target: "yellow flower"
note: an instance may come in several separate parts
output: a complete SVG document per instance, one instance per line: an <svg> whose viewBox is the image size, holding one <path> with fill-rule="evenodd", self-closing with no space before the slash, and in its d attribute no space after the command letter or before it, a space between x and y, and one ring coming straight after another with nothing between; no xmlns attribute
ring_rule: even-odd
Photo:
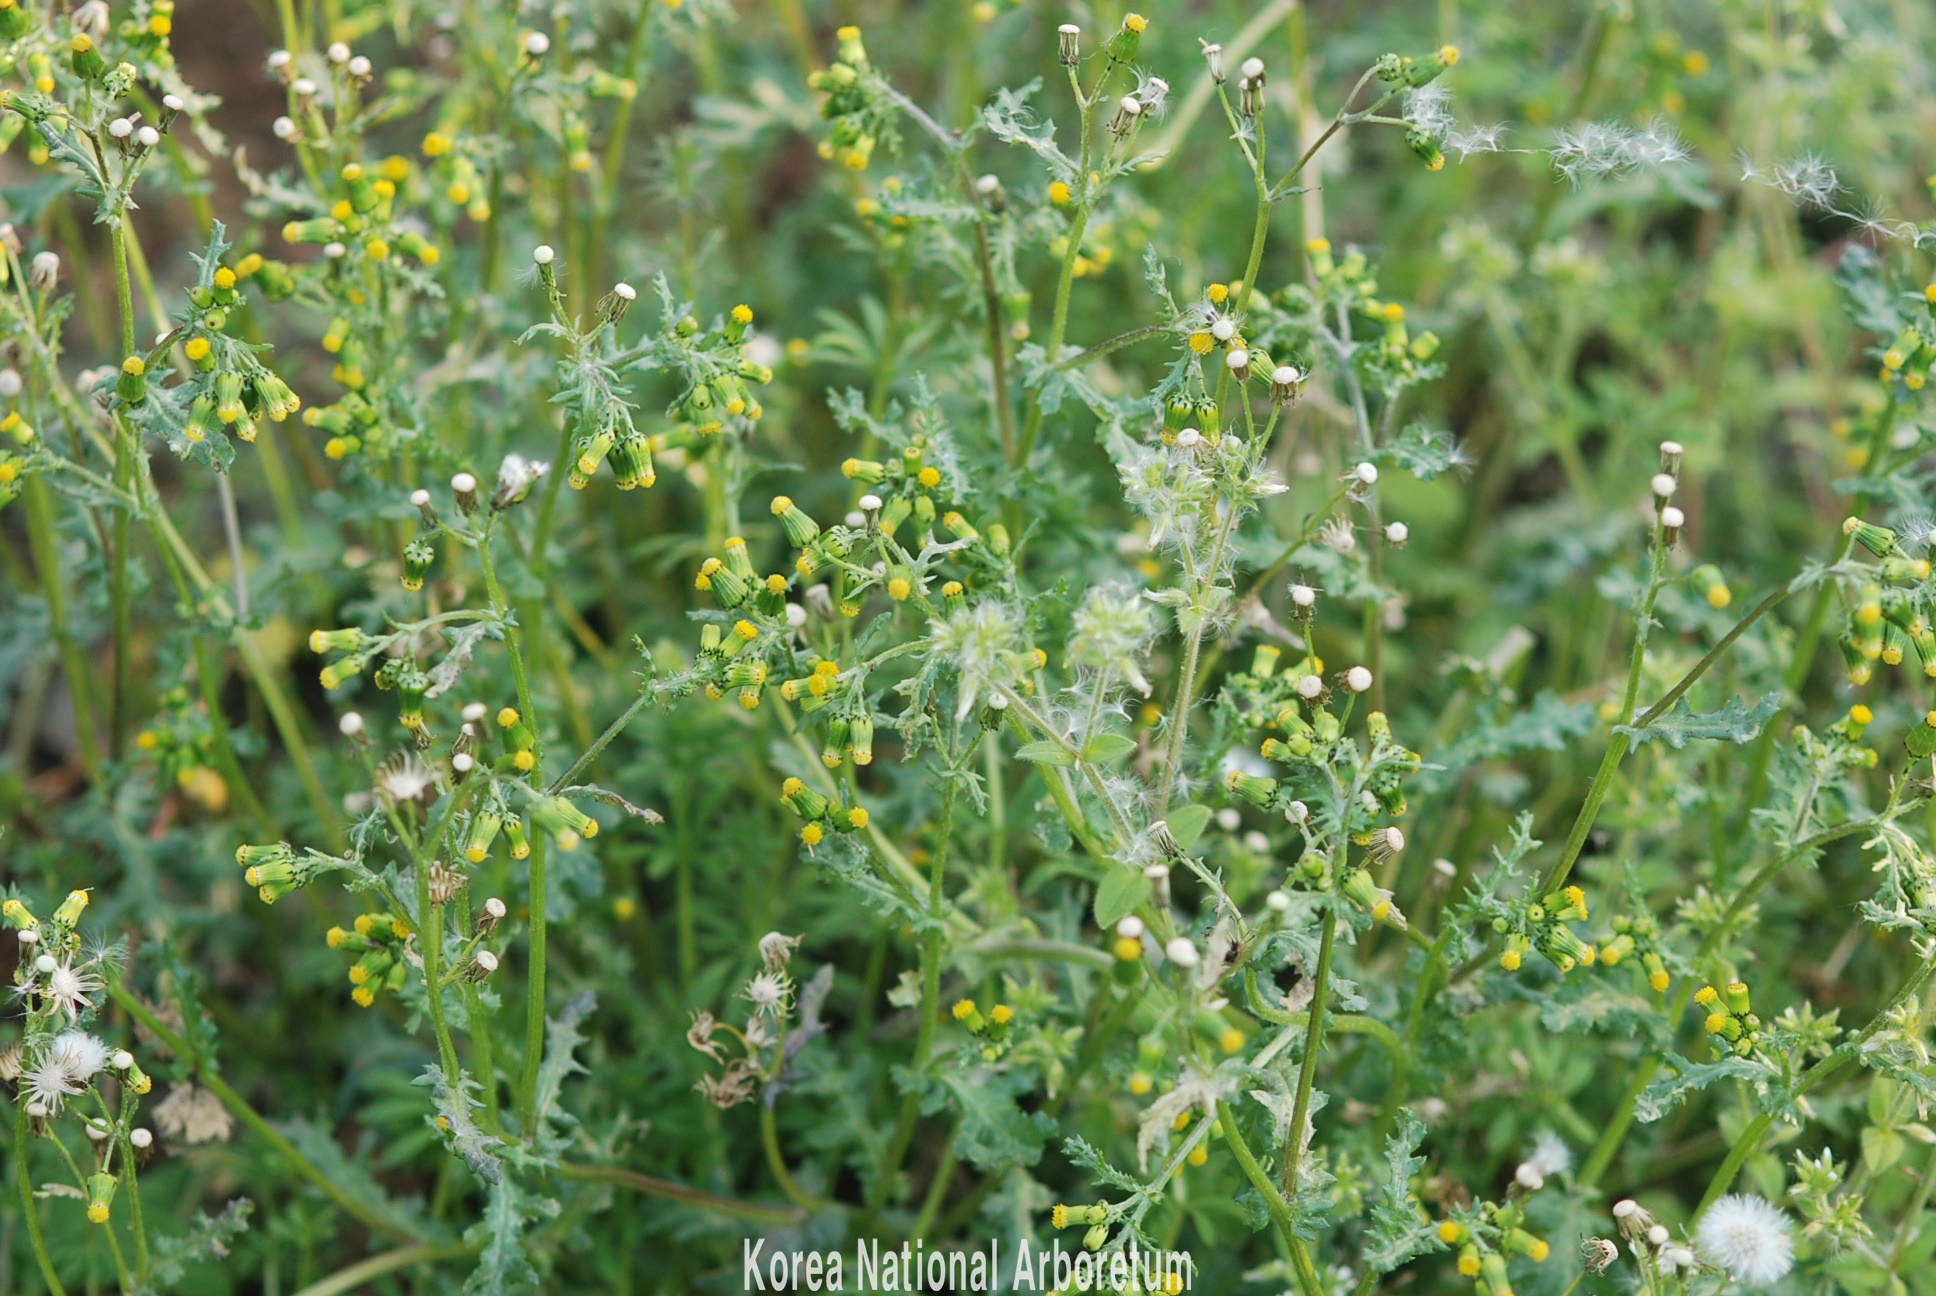
<svg viewBox="0 0 1936 1296"><path fill-rule="evenodd" d="M1068 185L1062 181L1055 181L1050 184L1048 188L1049 201L1056 206L1066 205L1071 200L1071 191Z"/></svg>
<svg viewBox="0 0 1936 1296"><path fill-rule="evenodd" d="M964 1021L976 1012L976 1006L973 1000L965 998L956 1002L952 1007L951 1012L955 1019L959 1021Z"/></svg>
<svg viewBox="0 0 1936 1296"><path fill-rule="evenodd" d="M1005 1024L1014 1018L1012 1010L1006 1004L997 1004L990 1012L990 1020L997 1024Z"/></svg>

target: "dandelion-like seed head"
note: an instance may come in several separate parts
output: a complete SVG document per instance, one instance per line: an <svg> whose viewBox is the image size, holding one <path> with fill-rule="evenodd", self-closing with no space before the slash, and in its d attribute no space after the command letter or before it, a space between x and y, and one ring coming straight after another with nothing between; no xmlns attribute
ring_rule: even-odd
<svg viewBox="0 0 1936 1296"><path fill-rule="evenodd" d="M397 805L434 799L437 782L436 772L412 753L399 753L391 756L378 771L377 790L386 800Z"/></svg>
<svg viewBox="0 0 1936 1296"><path fill-rule="evenodd" d="M1732 1194L1718 1199L1702 1218L1696 1231L1695 1245L1702 1258L1721 1267L1747 1287L1764 1287L1779 1281L1793 1267L1794 1249L1788 1216L1761 1197Z"/></svg>
<svg viewBox="0 0 1936 1296"><path fill-rule="evenodd" d="M954 663L960 674L959 716L966 716L982 694L1013 680L1018 673L1014 661L1022 647L1020 617L1014 609L993 599L962 608L944 620L932 624L936 654Z"/></svg>
<svg viewBox="0 0 1936 1296"><path fill-rule="evenodd" d="M68 961L58 963L47 974L47 981L41 991L43 998L52 1004L72 1022L77 1020L81 1012L91 1009L94 1005L91 997L104 987L101 978L88 971L85 965L77 966Z"/></svg>
<svg viewBox="0 0 1936 1296"><path fill-rule="evenodd" d="M790 1005L792 988L789 978L782 971L764 971L753 977L741 992L741 996L752 1004L754 1017L774 1019L783 1015Z"/></svg>
<svg viewBox="0 0 1936 1296"><path fill-rule="evenodd" d="M1106 587L1092 588L1075 615L1069 647L1069 660L1079 666L1117 674L1146 696L1151 687L1138 662L1144 649L1156 630L1156 614L1149 603L1130 591Z"/></svg>
<svg viewBox="0 0 1936 1296"><path fill-rule="evenodd" d="M1526 1159L1526 1164L1532 1165L1543 1175L1548 1177L1565 1173L1572 1167L1573 1158L1570 1150L1557 1134L1548 1130L1539 1133L1535 1138L1532 1152Z"/></svg>

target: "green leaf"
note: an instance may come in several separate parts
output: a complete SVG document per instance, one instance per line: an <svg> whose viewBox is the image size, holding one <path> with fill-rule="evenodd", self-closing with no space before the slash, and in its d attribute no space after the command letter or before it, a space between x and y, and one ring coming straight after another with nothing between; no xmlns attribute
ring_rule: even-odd
<svg viewBox="0 0 1936 1296"><path fill-rule="evenodd" d="M559 1207L555 1201L527 1196L510 1176L504 1176L492 1187L482 1219L465 1233L465 1241L478 1248L478 1266L465 1283L464 1296L517 1296L538 1290L539 1278L522 1244L522 1231L527 1219L557 1215Z"/></svg>
<svg viewBox="0 0 1936 1296"><path fill-rule="evenodd" d="M1027 762L1064 767L1075 765L1075 760L1062 745L1050 740L1042 740L1025 744L1016 753L1017 758Z"/></svg>
<svg viewBox="0 0 1936 1296"><path fill-rule="evenodd" d="M421 1236L437 1237L443 1231L426 1218L420 1198L398 1199L390 1196L370 1171L366 1155L347 1155L331 1131L298 1116L280 1124L281 1130L299 1150L325 1174L344 1194L357 1202L369 1216L393 1220Z"/></svg>
<svg viewBox="0 0 1936 1296"><path fill-rule="evenodd" d="M1151 883L1140 871L1126 867L1110 869L1098 887L1094 902L1094 914L1099 927L1110 929L1122 918L1132 912L1151 897Z"/></svg>
<svg viewBox="0 0 1936 1296"><path fill-rule="evenodd" d="M1024 1113L1016 1103L1015 1096L1034 1087L1036 1077L1027 1070L999 1071L980 1066L969 1072L945 1067L934 1078L939 1082L922 1109L930 1113L941 1105L934 1100L945 1092L958 1112L954 1149L957 1155L985 1173L996 1173L1017 1166L1032 1166L1039 1160L1048 1136L1056 1131L1057 1123L1044 1112Z"/></svg>
<svg viewBox="0 0 1936 1296"><path fill-rule="evenodd" d="M228 1248L233 1239L246 1231L254 1205L249 1198L236 1198L229 1201L221 1213L212 1218L202 1211L195 1212L190 1232L181 1236L158 1234L152 1240L152 1290L162 1290L182 1281L189 1264L220 1260L228 1255Z"/></svg>
<svg viewBox="0 0 1936 1296"><path fill-rule="evenodd" d="M1445 1249L1412 1188L1412 1181L1425 1167L1427 1159L1416 1154L1426 1132L1423 1121L1409 1108L1400 1108L1398 1126L1386 1143L1386 1177L1370 1206L1364 1261L1372 1273L1389 1273L1417 1256Z"/></svg>
<svg viewBox="0 0 1936 1296"><path fill-rule="evenodd" d="M1863 1159L1872 1175L1880 1175L1898 1162L1905 1152L1905 1141L1901 1135L1891 1131L1870 1127L1861 1131L1861 1145Z"/></svg>
<svg viewBox="0 0 1936 1296"><path fill-rule="evenodd" d="M1083 750L1083 759L1092 764L1102 764L1121 759L1136 750L1137 745L1132 739L1116 733L1104 732L1094 736Z"/></svg>
<svg viewBox="0 0 1936 1296"><path fill-rule="evenodd" d="M1401 431L1392 441L1378 451L1375 457L1379 463L1403 468L1422 481L1429 481L1440 473L1472 462L1451 433L1426 427L1423 423L1414 422Z"/></svg>
<svg viewBox="0 0 1936 1296"><path fill-rule="evenodd" d="M1615 726L1615 732L1627 734L1638 744L1654 740L1664 741L1675 750L1684 748L1689 740L1700 739L1745 743L1756 737L1766 723L1782 706L1783 693L1777 690L1764 695L1749 709L1737 698L1732 698L1719 710L1708 713L1694 713L1684 695L1664 716L1644 728L1627 725Z"/></svg>
<svg viewBox="0 0 1936 1296"><path fill-rule="evenodd" d="M1663 1060L1666 1073L1655 1079L1639 1096L1635 1104L1636 1118L1643 1122L1656 1121L1689 1093L1702 1089L1718 1080L1735 1077L1751 1080L1767 1077L1768 1068L1745 1058L1727 1057L1712 1063L1696 1064L1674 1053L1667 1053Z"/></svg>
<svg viewBox="0 0 1936 1296"><path fill-rule="evenodd" d="M1171 835L1184 851L1189 851L1200 838L1212 815L1210 807L1195 805L1183 805L1168 812L1166 819Z"/></svg>

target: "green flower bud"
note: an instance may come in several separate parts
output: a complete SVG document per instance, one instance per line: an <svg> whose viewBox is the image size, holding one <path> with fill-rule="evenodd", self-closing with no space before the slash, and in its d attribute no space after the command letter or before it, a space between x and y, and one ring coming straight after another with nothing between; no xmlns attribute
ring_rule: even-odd
<svg viewBox="0 0 1936 1296"><path fill-rule="evenodd" d="M413 593L422 589L425 579L434 565L436 551L428 541L420 538L406 546L403 557L402 589Z"/></svg>
<svg viewBox="0 0 1936 1296"><path fill-rule="evenodd" d="M641 487L649 488L657 481L648 438L634 428L620 438L612 453L612 462L619 489L628 491Z"/></svg>

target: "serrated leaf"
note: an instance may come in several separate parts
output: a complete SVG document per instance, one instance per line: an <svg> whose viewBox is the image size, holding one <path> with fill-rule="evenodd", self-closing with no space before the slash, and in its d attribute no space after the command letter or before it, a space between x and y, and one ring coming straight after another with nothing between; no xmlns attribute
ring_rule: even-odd
<svg viewBox="0 0 1936 1296"><path fill-rule="evenodd" d="M1058 743L1048 740L1040 740L1023 745L1016 753L1018 759L1033 763L1067 767L1075 765L1075 759Z"/></svg>
<svg viewBox="0 0 1936 1296"><path fill-rule="evenodd" d="M1433 477L1450 469L1461 467L1471 462L1452 433L1427 427L1422 423L1414 422L1401 431L1390 443L1379 449L1375 457L1379 463L1404 468L1420 481L1430 481Z"/></svg>
<svg viewBox="0 0 1936 1296"><path fill-rule="evenodd" d="M1016 1103L1015 1096L1035 1086L1034 1076L1026 1070L998 1071L979 1066L970 1072L946 1067L937 1074L922 1111L932 1114L945 1102L956 1109L958 1116L954 1144L956 1155L988 1174L1034 1164L1039 1160L1048 1135L1056 1131L1056 1122L1044 1112L1024 1113Z"/></svg>
<svg viewBox="0 0 1936 1296"><path fill-rule="evenodd" d="M1614 732L1627 734L1638 744L1656 740L1663 741L1676 750L1684 748L1689 741L1698 739L1744 743L1756 737L1766 723L1782 706L1783 693L1778 690L1764 695L1750 709L1738 698L1730 698L1723 707L1711 713L1695 713L1684 696L1662 717L1643 728L1629 725L1615 726Z"/></svg>
<svg viewBox="0 0 1936 1296"><path fill-rule="evenodd" d="M190 1233L180 1236L156 1234L151 1242L152 1264L150 1290L164 1290L182 1281L188 1265L199 1262L220 1260L229 1256L228 1243L246 1230L255 1204L248 1198L237 1198L229 1201L221 1213L212 1218L200 1210L195 1213Z"/></svg>
<svg viewBox="0 0 1936 1296"><path fill-rule="evenodd" d="M1078 1135L1064 1139L1063 1148L1064 1154L1071 1164L1089 1171L1097 1184L1132 1192L1141 1191L1140 1182L1111 1165L1099 1150Z"/></svg>
<svg viewBox="0 0 1936 1296"><path fill-rule="evenodd" d="M1107 930L1150 898L1152 885L1140 871L1128 868L1113 868L1105 876L1097 890L1094 902L1094 912L1098 926Z"/></svg>
<svg viewBox="0 0 1936 1296"><path fill-rule="evenodd" d="M1083 750L1082 759L1090 764L1105 764L1121 759L1136 750L1137 745L1134 740L1120 734L1105 732L1093 736Z"/></svg>
<svg viewBox="0 0 1936 1296"><path fill-rule="evenodd" d="M1724 1078L1760 1079L1766 1076L1767 1068L1745 1058L1727 1057L1711 1063L1694 1063L1674 1053L1667 1053L1664 1058L1666 1073L1655 1079L1639 1096L1635 1104L1635 1116L1644 1123L1659 1119L1687 1095Z"/></svg>
<svg viewBox="0 0 1936 1296"><path fill-rule="evenodd" d="M440 1230L432 1226L423 1214L421 1199L400 1200L389 1195L373 1176L364 1157L351 1158L329 1131L299 1117L281 1123L280 1128L290 1141L348 1197L356 1201L367 1217L392 1220L420 1236L436 1236Z"/></svg>
<svg viewBox="0 0 1936 1296"><path fill-rule="evenodd" d="M492 1186L482 1220L466 1231L465 1241L478 1249L478 1265L464 1285L465 1296L517 1296L538 1290L539 1278L523 1246L522 1233L526 1220L557 1215L559 1208L555 1201L526 1195L508 1175Z"/></svg>
<svg viewBox="0 0 1936 1296"><path fill-rule="evenodd" d="M1398 1127L1386 1141L1385 1178L1370 1206L1364 1261L1370 1271L1383 1275L1421 1255L1445 1249L1411 1187L1413 1180L1425 1167L1427 1159L1416 1154L1426 1132L1423 1121L1409 1108L1400 1108Z"/></svg>

